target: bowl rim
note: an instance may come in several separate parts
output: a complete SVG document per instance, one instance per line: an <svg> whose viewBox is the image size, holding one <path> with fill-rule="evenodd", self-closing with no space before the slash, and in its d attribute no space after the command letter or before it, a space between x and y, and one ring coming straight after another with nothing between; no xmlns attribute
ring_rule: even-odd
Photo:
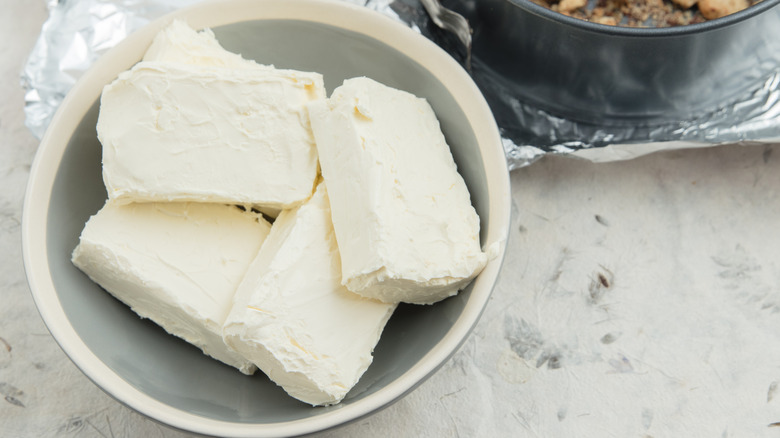
<svg viewBox="0 0 780 438"><path fill-rule="evenodd" d="M709 32L733 25L765 12L780 4L780 0L763 0L745 9L723 17L698 23L679 26L665 27L632 27L614 26L596 23L568 16L537 4L530 0L501 0L517 8L526 10L533 14L569 27L611 36L651 38L661 38L674 37Z"/></svg>
<svg viewBox="0 0 780 438"><path fill-rule="evenodd" d="M22 211L22 249L26 276L37 309L49 331L72 362L94 383L113 398L147 417L179 429L210 435L255 436L301 435L331 428L356 420L388 406L409 392L431 375L455 353L477 322L495 285L505 252L510 223L511 201L509 174L498 128L486 101L470 77L456 61L434 43L397 21L364 7L336 0L209 0L167 14L139 29L101 57L77 82L60 105L40 144L31 167ZM194 28L214 27L242 21L284 19L305 20L334 26L374 38L401 52L425 68L448 89L458 91L452 96L472 123L486 169L486 184L490 199L488 207L488 230L486 241L493 251L493 258L474 282L474 287L458 320L438 343L407 371L391 383L356 403L303 419L271 423L236 423L204 417L169 406L139 390L123 379L98 358L80 338L64 312L54 285L47 254L47 218L53 185L68 142L77 126L107 83L140 59L154 36L173 19L184 19Z"/></svg>

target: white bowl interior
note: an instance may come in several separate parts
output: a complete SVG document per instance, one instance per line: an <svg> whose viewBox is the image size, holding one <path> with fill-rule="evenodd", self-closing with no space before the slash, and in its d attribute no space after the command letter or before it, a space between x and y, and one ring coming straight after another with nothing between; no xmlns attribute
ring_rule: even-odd
<svg viewBox="0 0 780 438"><path fill-rule="evenodd" d="M395 400L427 377L455 350L476 321L495 281L503 253L462 294L432 306L401 305L390 321L376 349L374 362L345 400L338 406L313 408L291 398L260 372L250 378L204 355L200 351L133 313L130 309L106 293L71 264L70 255L86 220L102 206L106 198L101 172L101 147L94 132L99 108L95 97L67 100L62 110L75 115L58 115L43 142L32 171L25 207L24 234L25 262L33 294L48 327L68 355L91 378L114 397L148 415L175 426L205 433L257 433L263 425L295 424L294 433L308 432L358 418ZM467 113L485 114L487 107L475 87L451 92L441 79L448 68L460 69L454 62L435 66L436 74L389 44L359 32L321 22L298 19L253 19L212 26L223 47L265 64L323 73L328 93L348 77L365 76L428 99L436 113L481 220L483 245L505 238L509 218L509 183L499 138L491 117L479 121ZM121 62L104 61L99 76L113 77L139 57ZM97 96L104 83L80 84L81 94ZM455 85L468 78L461 70L452 70ZM345 7L343 14L368 13ZM315 417L327 418L315 424L306 421ZM475 103L478 108L465 108L463 103ZM202 18L208 10L202 8L197 15ZM122 59L120 54L112 53L113 59Z"/></svg>

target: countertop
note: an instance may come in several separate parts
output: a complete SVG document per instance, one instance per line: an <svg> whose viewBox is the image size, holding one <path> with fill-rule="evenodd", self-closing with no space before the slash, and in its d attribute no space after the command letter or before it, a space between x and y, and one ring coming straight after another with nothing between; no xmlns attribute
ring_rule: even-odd
<svg viewBox="0 0 780 438"><path fill-rule="evenodd" d="M366 419L317 435L323 437L399 436L648 437L780 437L780 144L732 146L660 152L627 161L599 164L552 155L512 173L513 221L505 263L497 286L479 324L456 355L441 370L402 400ZM38 141L25 129L20 71L47 15L44 1L0 0L0 97L0 294L0 437L191 437L141 416L103 393L70 362L49 334L35 308L26 280L22 261L20 222L25 186Z"/></svg>

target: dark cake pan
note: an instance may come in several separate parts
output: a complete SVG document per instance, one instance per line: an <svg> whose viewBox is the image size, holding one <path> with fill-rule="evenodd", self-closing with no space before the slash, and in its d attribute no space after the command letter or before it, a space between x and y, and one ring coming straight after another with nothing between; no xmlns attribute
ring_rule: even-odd
<svg viewBox="0 0 780 438"><path fill-rule="evenodd" d="M521 102L567 119L602 125L638 124L649 125L696 118L725 106L738 104L738 99L780 74L780 0L766 0L737 13L719 19L684 26L661 28L634 28L603 25L572 18L525 0L452 0L442 2L467 17L473 30L472 55L510 83L511 90Z"/></svg>

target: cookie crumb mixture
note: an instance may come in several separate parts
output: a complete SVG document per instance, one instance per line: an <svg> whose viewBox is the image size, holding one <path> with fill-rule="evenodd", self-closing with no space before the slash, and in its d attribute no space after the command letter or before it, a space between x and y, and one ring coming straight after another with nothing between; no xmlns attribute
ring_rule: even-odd
<svg viewBox="0 0 780 438"><path fill-rule="evenodd" d="M761 0L531 0L537 4L568 16L600 24L629 27L666 27L679 26L698 23L708 20L719 18L743 10Z"/></svg>

